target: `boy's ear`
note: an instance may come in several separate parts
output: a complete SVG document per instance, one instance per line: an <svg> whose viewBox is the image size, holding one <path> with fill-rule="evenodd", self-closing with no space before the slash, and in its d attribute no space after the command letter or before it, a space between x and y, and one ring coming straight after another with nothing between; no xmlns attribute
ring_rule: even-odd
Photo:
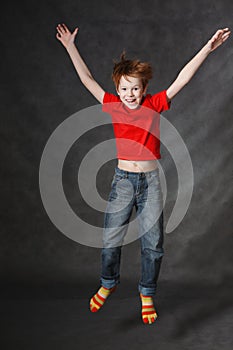
<svg viewBox="0 0 233 350"><path fill-rule="evenodd" d="M148 84L147 84L144 89L143 94L144 96L146 94L148 86Z"/></svg>

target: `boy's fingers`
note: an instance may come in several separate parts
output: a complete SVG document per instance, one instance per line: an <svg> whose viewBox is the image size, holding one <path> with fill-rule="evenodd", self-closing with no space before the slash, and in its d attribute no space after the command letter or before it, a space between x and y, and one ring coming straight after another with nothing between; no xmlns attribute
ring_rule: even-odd
<svg viewBox="0 0 233 350"><path fill-rule="evenodd" d="M64 27L62 26L64 25L58 24L57 28L58 28L60 32L65 33L66 31Z"/></svg>
<svg viewBox="0 0 233 350"><path fill-rule="evenodd" d="M60 34L64 32L63 30L62 32L62 29L59 24L56 28L57 30Z"/></svg>
<svg viewBox="0 0 233 350"><path fill-rule="evenodd" d="M230 32L226 32L228 33L224 33L222 37L225 37L230 35Z"/></svg>
<svg viewBox="0 0 233 350"><path fill-rule="evenodd" d="M57 28L56 28L59 34L63 33L62 32L58 26Z"/></svg>
<svg viewBox="0 0 233 350"><path fill-rule="evenodd" d="M220 29L218 30L217 31L215 34L217 36L223 31Z"/></svg>
<svg viewBox="0 0 233 350"><path fill-rule="evenodd" d="M223 38L223 42L224 42L228 39L229 35L227 35L227 36Z"/></svg>
<svg viewBox="0 0 233 350"><path fill-rule="evenodd" d="M64 23L62 23L62 25L65 31L68 31L68 29Z"/></svg>
<svg viewBox="0 0 233 350"><path fill-rule="evenodd" d="M220 38L221 37L225 37L223 36L228 35L228 33L224 33L224 30L218 30L214 36L214 40L215 38L216 40Z"/></svg>
<svg viewBox="0 0 233 350"><path fill-rule="evenodd" d="M227 27L223 29L220 29L216 32L214 36L218 37L219 36L221 35L219 34L225 34L223 35L230 33L229 28Z"/></svg>
<svg viewBox="0 0 233 350"><path fill-rule="evenodd" d="M58 40L62 40L61 39L58 32L57 34L56 32L56 37Z"/></svg>

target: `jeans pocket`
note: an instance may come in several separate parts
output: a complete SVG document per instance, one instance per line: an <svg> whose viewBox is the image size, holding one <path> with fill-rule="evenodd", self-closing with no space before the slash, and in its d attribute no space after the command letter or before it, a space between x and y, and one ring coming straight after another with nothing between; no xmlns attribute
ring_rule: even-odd
<svg viewBox="0 0 233 350"><path fill-rule="evenodd" d="M114 175L111 183L111 187L116 183L122 179L125 178L119 174L115 173Z"/></svg>
<svg viewBox="0 0 233 350"><path fill-rule="evenodd" d="M160 180L160 178L158 174L152 174L152 175L148 180L148 199L153 199L157 201L162 201L162 190Z"/></svg>
<svg viewBox="0 0 233 350"><path fill-rule="evenodd" d="M154 175L153 173L149 179L149 182L153 184L160 185L160 178L158 174L156 172Z"/></svg>

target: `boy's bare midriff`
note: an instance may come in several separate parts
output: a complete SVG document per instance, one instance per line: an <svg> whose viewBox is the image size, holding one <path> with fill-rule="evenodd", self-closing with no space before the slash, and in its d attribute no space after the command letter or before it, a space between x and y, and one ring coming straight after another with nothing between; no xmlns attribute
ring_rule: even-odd
<svg viewBox="0 0 233 350"><path fill-rule="evenodd" d="M146 172L154 170L158 167L158 163L157 160L138 161L128 160L118 159L118 167L123 170L134 172Z"/></svg>

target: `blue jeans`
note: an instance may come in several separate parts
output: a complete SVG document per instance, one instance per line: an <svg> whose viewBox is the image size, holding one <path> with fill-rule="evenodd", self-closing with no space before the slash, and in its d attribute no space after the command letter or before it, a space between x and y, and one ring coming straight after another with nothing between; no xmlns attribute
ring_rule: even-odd
<svg viewBox="0 0 233 350"><path fill-rule="evenodd" d="M139 237L141 245L141 277L138 287L139 292L145 295L151 296L155 294L162 258L164 254L163 243L163 200L159 175L159 168L152 171L139 173L126 171L121 169L116 166L104 218L103 241L103 246L101 255L102 259L102 268L100 281L101 285L107 288L111 288L120 282L120 269L121 249L124 242L133 208L135 205L137 221L139 225Z"/></svg>

